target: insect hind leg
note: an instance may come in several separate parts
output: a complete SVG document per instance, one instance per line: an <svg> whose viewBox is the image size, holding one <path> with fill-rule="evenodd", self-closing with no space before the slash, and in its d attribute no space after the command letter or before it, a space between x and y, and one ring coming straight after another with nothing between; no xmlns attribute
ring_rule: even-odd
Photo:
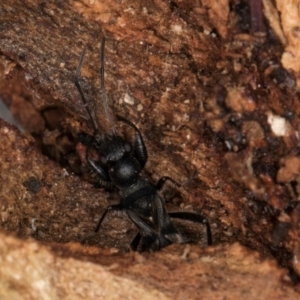
<svg viewBox="0 0 300 300"><path fill-rule="evenodd" d="M140 214L135 211L128 209L127 212L128 215L131 220L135 225L138 228L139 232L136 236L131 243L131 246L132 250L147 251L157 251L166 246L162 242L160 236L154 227L154 224L147 218ZM142 240L142 244L140 244L141 239Z"/></svg>
<svg viewBox="0 0 300 300"><path fill-rule="evenodd" d="M203 224L206 226L207 244L208 245L212 245L212 235L210 225L207 219L204 217L198 214L189 212L172 212L168 214L171 218L175 218L185 220Z"/></svg>

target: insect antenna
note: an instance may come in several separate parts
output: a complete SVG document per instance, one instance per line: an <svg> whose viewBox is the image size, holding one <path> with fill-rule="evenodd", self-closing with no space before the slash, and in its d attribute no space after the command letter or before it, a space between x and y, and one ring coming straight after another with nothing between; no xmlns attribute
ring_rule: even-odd
<svg viewBox="0 0 300 300"><path fill-rule="evenodd" d="M97 134L98 130L98 125L96 121L91 112L85 97L79 81L81 70L83 63L86 51L86 47L85 46L81 54L79 62L77 68L75 76L75 84L78 90L85 108L88 114L91 121L92 121L93 131L93 136L95 136Z"/></svg>
<svg viewBox="0 0 300 300"><path fill-rule="evenodd" d="M105 113L109 123L109 125L114 135L116 135L115 129L114 126L114 122L109 110L109 108L107 102L107 98L105 90L104 70L104 61L105 43L105 37L102 38L101 49L100 59L101 61L101 66L100 71L101 81L100 94L101 92L102 103L104 107Z"/></svg>
<svg viewBox="0 0 300 300"><path fill-rule="evenodd" d="M79 81L81 70L83 63L86 51L86 47L84 47L83 51L82 51L75 75L75 84L78 90L85 108L91 121L92 121L93 130L93 134L87 146L86 153L85 158L86 156L86 161L89 161L89 152L91 148L95 141L96 136L98 132L98 124L92 114L85 97Z"/></svg>

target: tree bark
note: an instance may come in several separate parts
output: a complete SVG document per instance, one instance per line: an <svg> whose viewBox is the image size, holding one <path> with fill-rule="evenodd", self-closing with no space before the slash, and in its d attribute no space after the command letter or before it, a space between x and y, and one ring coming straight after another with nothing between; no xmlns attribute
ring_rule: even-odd
<svg viewBox="0 0 300 300"><path fill-rule="evenodd" d="M3 234L0 249L3 258L14 248L18 267L23 268L21 262L33 268L44 261L49 277L41 271L41 277L47 278L48 289L42 289L49 299L78 297L84 293L91 299L99 292L109 298L115 293L111 286L124 290L124 297L140 298L148 295L164 298L214 298L239 298L247 286L247 295L242 299L266 299L272 290L275 299L280 299L286 293L293 297L297 288L290 286L291 279L275 264L291 269L297 284L300 233L298 223L300 214L298 202L299 181L299 108L296 78L279 64L284 47L273 35L252 32L244 28L253 18L242 20L247 8L242 2L229 8L228 1L218 1L212 6L206 1L62 1L12 1L0 4L0 96L31 136L22 134L12 126L0 120L1 215L0 228L23 239L32 237L47 244L15 239ZM170 176L179 183L186 182L168 205L168 209L195 211L208 218L212 227L214 247L202 248L175 244L156 254L124 253L137 231L125 216L109 215L99 235L92 237L86 247L76 244L90 234L107 205L118 201L118 196L96 188L78 177L86 178L77 154L85 151L76 141L79 131L91 132L90 120L74 83L74 77L81 52L87 46L81 81L90 108L95 112L102 133L109 129L100 97L100 43L103 36L107 39L105 51L105 85L112 114L123 115L139 128L146 142L149 158L143 175L155 182L162 176ZM10 286L24 287L38 300L42 294L34 294L32 284L39 279L26 280L27 273L22 273L20 286L14 278L1 271L6 292L13 293ZM35 253L32 248L44 253L33 255L33 260L21 260L29 253ZM274 288L264 291L267 278ZM121 127L116 124L118 133L128 135ZM67 287L73 281L76 287L72 292ZM206 240L203 236L199 242L203 247ZM112 279L101 285L106 276ZM91 286L84 285L88 276ZM8 260L5 268L13 268ZM74 277L80 270L82 277ZM60 274L56 283L54 274ZM202 233L204 228L195 228Z"/></svg>

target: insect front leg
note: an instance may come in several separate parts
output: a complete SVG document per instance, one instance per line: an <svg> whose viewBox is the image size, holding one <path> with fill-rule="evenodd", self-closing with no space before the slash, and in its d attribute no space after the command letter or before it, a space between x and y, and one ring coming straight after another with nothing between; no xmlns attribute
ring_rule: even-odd
<svg viewBox="0 0 300 300"><path fill-rule="evenodd" d="M80 142L86 146L86 151L85 155L86 161L89 167L97 174L98 178L97 177L99 186L110 190L114 190L114 186L109 177L109 175L107 169L102 166L101 165L97 160L94 160L90 158L90 152L92 147L96 148L97 150L97 145L95 142L95 138L92 136L83 132L79 134L78 138L79 142Z"/></svg>
<svg viewBox="0 0 300 300"><path fill-rule="evenodd" d="M110 181L108 173L106 169L101 166L98 162L89 158L88 157L87 162L91 169L95 171L96 172L98 176L97 181L100 187L110 190L114 190L115 188L114 184Z"/></svg>

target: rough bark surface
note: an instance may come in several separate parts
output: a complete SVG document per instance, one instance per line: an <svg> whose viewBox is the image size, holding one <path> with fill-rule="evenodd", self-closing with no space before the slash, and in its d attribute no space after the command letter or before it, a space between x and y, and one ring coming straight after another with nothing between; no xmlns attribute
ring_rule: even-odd
<svg viewBox="0 0 300 300"><path fill-rule="evenodd" d="M53 299L144 299L197 299L204 296L208 299L270 299L296 299L299 294L290 287L290 281L284 269L279 270L275 262L268 260L262 260L258 253L252 252L237 244L230 245L223 245L202 249L196 246L173 246L156 253L141 255L137 253L114 254L109 251L94 247L85 248L77 244L52 244L46 247L29 240L25 243L19 240L1 234L0 251L1 268L0 273L0 293L1 299Z"/></svg>
<svg viewBox="0 0 300 300"><path fill-rule="evenodd" d="M300 110L297 87L297 74L284 68L285 41L291 41L284 23L278 17L280 11L288 19L288 10L264 1L264 10L269 22L264 25L261 1L233 1L216 1L214 6L208 1L51 1L13 0L0 3L0 96L29 134L22 134L14 127L0 120L0 227L3 232L0 245L1 261L0 279L2 299L15 299L25 290L27 299L74 299L83 295L91 299L97 295L113 299L150 297L195 299L202 297L209 299L267 299L298 298L300 242L299 218L300 168L299 150ZM89 239L86 247L76 244L91 233L107 205L118 201L118 196L99 189L87 182L95 180L80 161L84 149L75 139L81 130L90 131L87 114L74 84L74 75L82 48L87 45L87 53L82 72L82 85L91 108L95 110L103 133L108 127L99 96L99 48L102 35L107 37L105 66L106 70L105 84L112 112L125 116L138 126L146 140L149 156L144 175L154 181L166 174L181 183L187 181L171 199L167 209L195 211L207 217L212 227L214 247L206 248L203 228L189 224L177 224L188 232L195 232L194 237L204 247L173 245L158 253L124 253L137 231L124 215L109 215L99 234ZM266 26L271 26L277 35L264 32ZM12 238L8 234L16 235L23 240ZM29 241L30 236L42 242Z"/></svg>

